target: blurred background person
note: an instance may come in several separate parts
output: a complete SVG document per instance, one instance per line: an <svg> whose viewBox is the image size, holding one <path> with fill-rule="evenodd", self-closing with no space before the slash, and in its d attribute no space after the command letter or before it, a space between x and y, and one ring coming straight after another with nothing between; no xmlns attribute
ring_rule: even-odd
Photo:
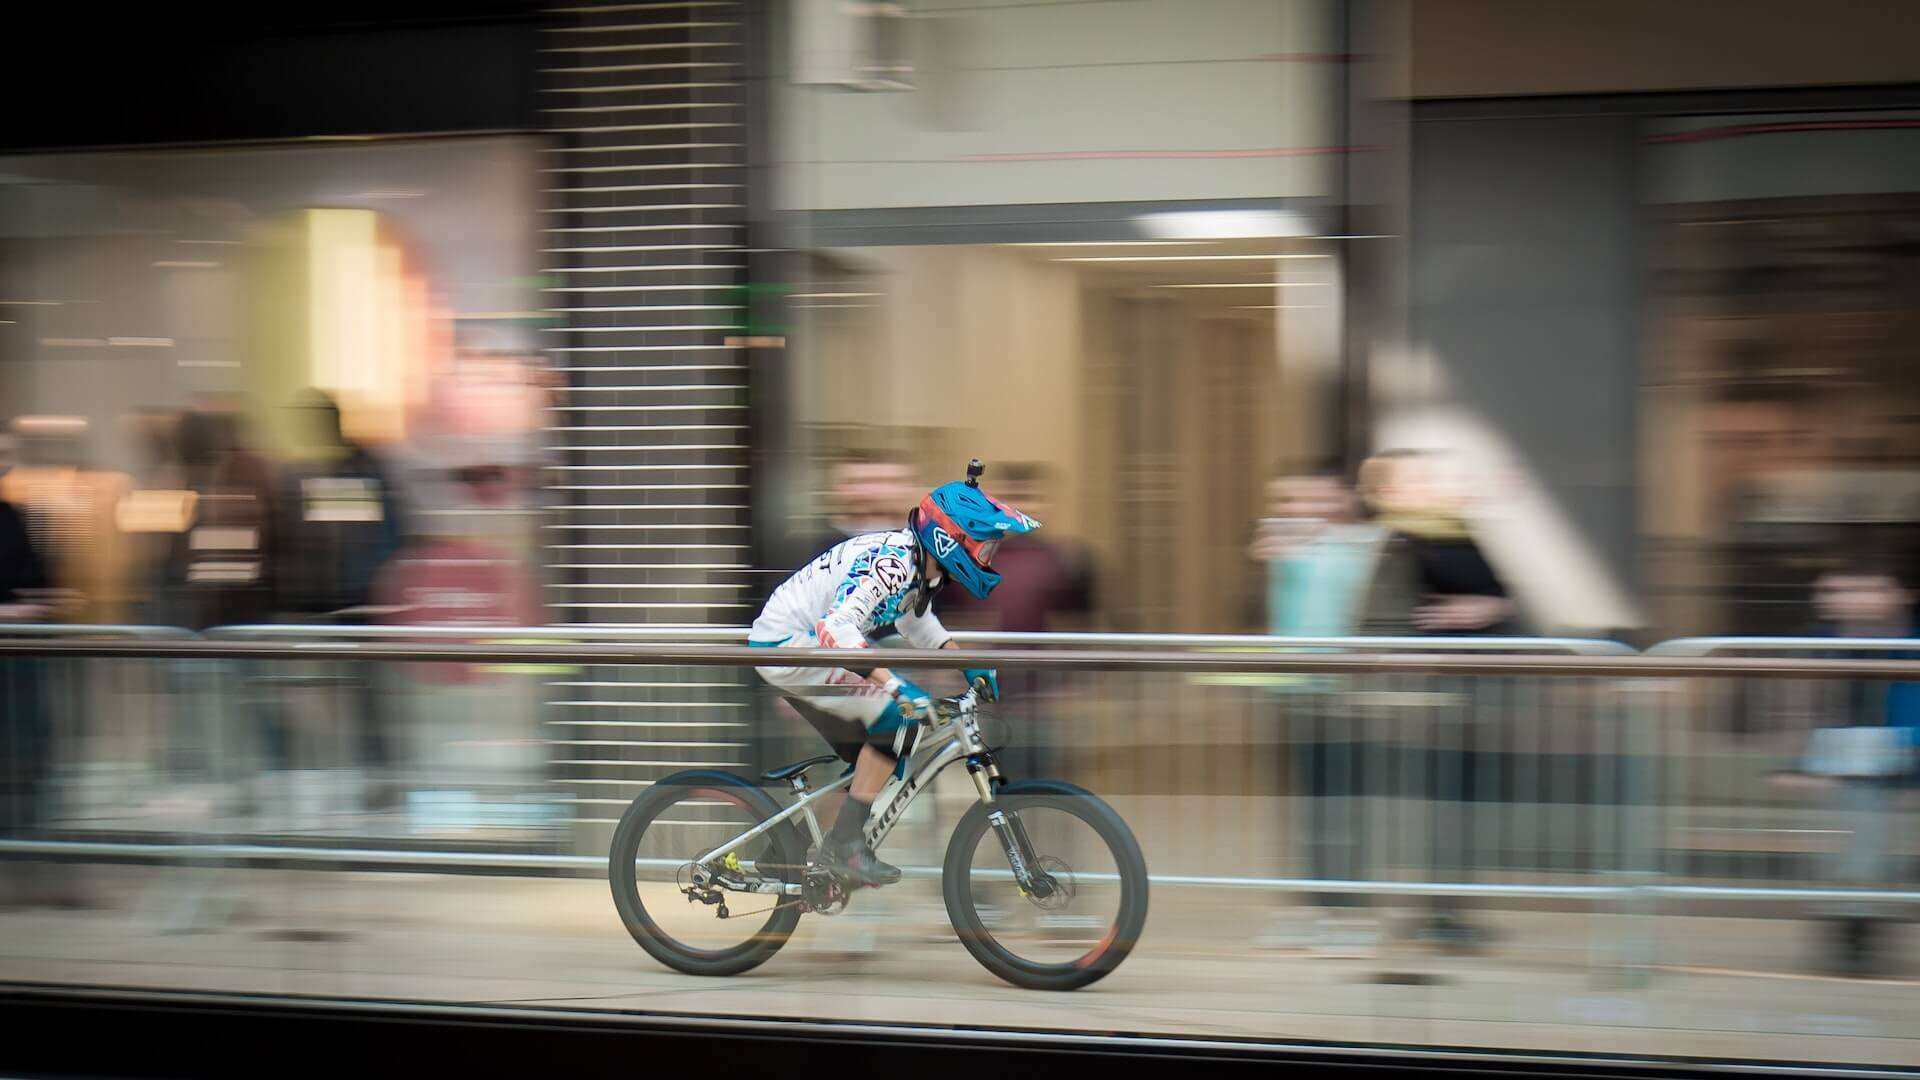
<svg viewBox="0 0 1920 1080"><path fill-rule="evenodd" d="M115 523L124 543L127 616L135 623L152 626L177 626L183 623L180 592L169 579L176 544L191 524L196 498L187 483L180 452L181 414L178 410L139 407L122 418L120 428L133 452L128 488L115 509ZM115 699L106 722L120 728L119 761L102 763L124 774L112 787L117 802L142 811L170 804L170 756L179 751L168 738L170 712L197 708L194 704L169 693L181 664L164 661L128 669L126 677L115 680ZM91 757L98 759L105 748L97 739Z"/></svg>
<svg viewBox="0 0 1920 1080"><path fill-rule="evenodd" d="M384 473L381 523L361 522L362 532L385 534L381 552L364 547L360 554L377 558L366 617L383 624L471 629L474 641L494 641L493 631L547 621L539 569L552 550L541 544L551 438L547 420L555 378L521 334L489 317L451 323L453 349L430 371L420 403L409 412L406 437L373 445L371 439L354 439ZM378 694L360 720L382 739L385 758L372 789L377 806L402 808L395 822L418 834L519 837L549 829L566 806L551 791L540 725L545 669L508 665L436 664L372 665L361 692ZM363 430L356 409L348 408L346 431Z"/></svg>
<svg viewBox="0 0 1920 1080"><path fill-rule="evenodd" d="M187 487L195 493L195 510L191 529L182 536L175 555L176 584L184 590L184 623L189 629L267 621L274 611L272 579L274 473L268 459L245 446L243 420L237 411L219 405L203 405L188 412L182 420L181 453Z"/></svg>
<svg viewBox="0 0 1920 1080"><path fill-rule="evenodd" d="M4 496L5 486L0 484L0 622L36 623L53 614L52 608L45 603L49 582L47 567L33 540L24 511ZM17 444L10 437L0 436L0 477L6 476L14 468L12 458Z"/></svg>
<svg viewBox="0 0 1920 1080"><path fill-rule="evenodd" d="M415 496L404 529L404 545L386 561L373 582L372 609L379 621L394 625L469 628L477 641L491 640L490 631L542 621L538 582L518 535L534 510L529 448L510 438L442 433L412 449L408 492ZM390 771L397 801L404 801L409 828L418 833L483 833L495 827L537 826L546 812L537 796L545 768L536 716L538 680L517 676L512 668L453 663L411 665L381 672L382 709L392 717Z"/></svg>
<svg viewBox="0 0 1920 1080"><path fill-rule="evenodd" d="M829 503L831 511L824 524L810 533L802 546L802 560L813 558L848 538L862 533L904 528L907 514L923 494L914 468L899 455L889 450L852 450L836 459L831 469Z"/></svg>
<svg viewBox="0 0 1920 1080"><path fill-rule="evenodd" d="M1468 501L1460 483L1434 453L1412 450L1389 450L1376 455L1361 466L1360 487L1373 521L1386 534L1360 619L1363 635L1509 635L1521 632L1517 607L1474 537L1466 515ZM1475 768L1487 765L1474 741L1482 732L1475 692L1480 680L1466 680L1462 704L1469 720L1459 726L1463 743L1429 748L1419 755L1423 769L1403 775L1424 775L1432 800L1442 806L1430 819L1430 869L1443 877L1474 874L1466 856L1477 786ZM1436 897L1414 932L1417 940L1444 948L1465 950L1483 947L1492 937L1490 930L1467 919L1454 898Z"/></svg>
<svg viewBox="0 0 1920 1080"><path fill-rule="evenodd" d="M378 453L346 434L339 405L333 397L315 388L301 395L291 406L300 417L300 459L283 469L276 495L274 583L279 610L299 621L363 626L372 621L374 583L379 572L398 552L410 533L403 497L390 466ZM377 683L376 665L359 663L342 666L349 683L344 717L335 718L346 726L344 766L374 781L364 792L377 809L392 804L393 794L384 774L393 765L391 718ZM359 810L357 794L349 794L350 809ZM361 786L349 780L348 787L357 793Z"/></svg>
<svg viewBox="0 0 1920 1080"><path fill-rule="evenodd" d="M274 473L267 459L247 446L241 414L223 401L201 401L182 418L180 448L185 481L194 496L191 526L176 538L170 583L179 591L181 625L193 630L269 621L274 611ZM269 668L256 661L184 665L182 671L202 692L230 673L243 727L238 731L226 730L227 716L203 709L177 710L176 760L186 769L198 768L215 785L258 784L252 797L277 809L285 806L284 773L292 765L285 714L278 693L265 685ZM270 775L255 776L243 764L250 757L234 753L234 735L246 740ZM204 695L190 700L219 700Z"/></svg>
<svg viewBox="0 0 1920 1080"><path fill-rule="evenodd" d="M1920 684L1861 681L1806 683L1801 707L1811 711L1814 728L1799 767L1779 777L1783 783L1818 790L1847 832L1846 842L1829 858L1828 881L1837 888L1885 888L1899 878L1892 843L1895 795L1915 778L1915 744L1920 731ZM1919 636L1913 594L1891 558L1869 555L1844 570L1825 573L1813 584L1813 605L1818 617L1811 635L1838 638L1911 638ZM1824 968L1831 974L1856 977L1876 974L1886 962L1893 914L1886 905L1858 901L1827 906ZM1844 641L1835 641L1834 657L1860 656L1845 651ZM1894 658L1920 658L1917 651Z"/></svg>
<svg viewBox="0 0 1920 1080"><path fill-rule="evenodd" d="M26 515L12 502L0 496L0 623L36 623L54 613L44 601L49 579L45 561L38 551L29 530ZM11 462L0 459L0 475L11 469ZM11 445L0 448L3 453L11 454Z"/></svg>
<svg viewBox="0 0 1920 1080"><path fill-rule="evenodd" d="M1518 609L1476 540L1466 518L1465 496L1434 454L1410 450L1389 450L1376 455L1361 467L1360 486L1374 521L1387 535L1361 617L1362 633L1381 635L1434 634L1508 635L1519 631Z"/></svg>
<svg viewBox="0 0 1920 1080"><path fill-rule="evenodd" d="M372 583L380 568L399 550L408 533L401 493L385 460L373 450L345 434L340 407L329 394L311 389L291 406L302 417L303 458L282 471L276 503L281 554L276 567L275 582L280 610L309 621L317 617L358 625L368 621L364 610L371 602Z"/></svg>
<svg viewBox="0 0 1920 1080"><path fill-rule="evenodd" d="M48 718L42 694L43 661L34 658L0 659L0 835L19 837L44 825L46 792L53 764ZM37 623L54 614L43 596L50 583L47 568L30 534L25 515L13 504L0 496L0 623ZM50 905L62 900L46 866L10 859L0 861L0 908ZM0 460L0 474L10 468L11 461Z"/></svg>
<svg viewBox="0 0 1920 1080"><path fill-rule="evenodd" d="M1836 451L1842 429L1831 389L1772 376L1790 356L1773 346L1748 341L1736 347L1727 361L1728 376L1713 386L1700 421L1708 486L1703 502L1715 534L1708 573L1726 600L1714 631L1745 635L1793 635L1818 615L1808 609L1815 592L1806 564L1808 553L1827 543L1831 523L1811 519L1828 516L1821 510L1796 513L1795 499L1827 486L1844 464Z"/></svg>
<svg viewBox="0 0 1920 1080"><path fill-rule="evenodd" d="M182 454L183 415L177 411L143 408L126 417L125 426L138 458L131 475L132 486L117 508L116 522L126 539L129 565L131 611L135 621L151 625L180 625L186 617L176 609L180 598L168 577L177 540L191 523L195 496L188 486Z"/></svg>
<svg viewBox="0 0 1920 1080"><path fill-rule="evenodd" d="M1359 626L1361 610L1386 533L1376 524L1362 519L1358 494L1347 482L1337 462L1326 462L1278 476L1268 487L1269 515L1258 523L1250 555L1267 570L1266 614L1269 632L1277 636L1351 636Z"/></svg>
<svg viewBox="0 0 1920 1080"><path fill-rule="evenodd" d="M1284 472L1269 484L1269 515L1258 523L1250 555L1267 569L1266 611L1268 633L1284 637L1343 637L1355 635L1386 534L1381 527L1361 519L1358 494L1347 482L1337 462ZM1305 793L1303 830L1309 874L1316 879L1361 880L1366 872L1362 741L1351 718L1342 714L1336 686L1318 675L1276 677L1293 791ZM1284 910L1257 942L1265 947L1306 949L1320 955L1365 955L1377 945L1378 929L1364 914L1366 896L1325 892L1311 897L1318 912L1304 927Z"/></svg>
<svg viewBox="0 0 1920 1080"><path fill-rule="evenodd" d="M130 485L126 474L98 466L92 422L81 416L33 415L15 419L17 463L0 481L0 494L21 512L48 574L47 590L40 596L49 622L123 624L128 618L129 565L123 536L115 522L117 507ZM62 767L60 811L84 815L124 804L132 762L122 759L129 721L100 679L80 678L47 683L41 702L52 747L48 760ZM66 665L41 666L48 677Z"/></svg>
<svg viewBox="0 0 1920 1080"><path fill-rule="evenodd" d="M64 622L112 623L125 621L125 562L114 518L117 505L128 485L126 475L93 467L89 447L89 421L73 416L22 416L14 421L16 465L0 479L0 495L15 505L24 516L47 568L53 619Z"/></svg>
<svg viewBox="0 0 1920 1080"><path fill-rule="evenodd" d="M849 538L866 533L906 528L908 513L925 493L914 467L892 449L849 450L836 457L829 469L828 514L798 545L795 566L819 556ZM847 931L828 942L828 951L865 956L878 947L881 929L897 926L903 921L874 905L850 906L843 920ZM902 819L899 844L915 844L938 828L934 799L925 799ZM906 922L934 931L938 924L937 896L919 896L918 910ZM893 626L877 626L869 637L879 647L898 647L905 644ZM838 812L846 796L837 793L822 800L822 819L831 820ZM775 701L774 708L794 721L800 717L786 701Z"/></svg>

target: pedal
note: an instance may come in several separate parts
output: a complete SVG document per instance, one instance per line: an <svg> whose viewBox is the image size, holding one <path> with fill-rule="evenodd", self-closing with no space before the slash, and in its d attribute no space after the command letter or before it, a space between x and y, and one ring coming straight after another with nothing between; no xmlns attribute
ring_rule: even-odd
<svg viewBox="0 0 1920 1080"><path fill-rule="evenodd" d="M814 913L831 916L836 915L845 910L851 898L851 892L839 878L828 869L817 864L810 864L804 878L802 897L808 909Z"/></svg>

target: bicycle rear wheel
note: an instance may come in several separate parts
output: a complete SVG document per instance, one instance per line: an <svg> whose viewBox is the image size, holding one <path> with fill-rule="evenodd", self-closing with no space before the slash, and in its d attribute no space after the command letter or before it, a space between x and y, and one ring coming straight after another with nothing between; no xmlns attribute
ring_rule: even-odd
<svg viewBox="0 0 1920 1080"><path fill-rule="evenodd" d="M689 974L724 977L750 970L772 957L790 937L800 918L800 897L730 889L724 883L690 892L693 859L778 813L775 802L746 779L726 773L694 771L665 777L636 799L623 816L611 844L609 874L615 904L631 936L645 951L667 966ZM736 848L726 876L738 882L799 882L804 877L804 853L796 851L791 829L780 825Z"/></svg>
<svg viewBox="0 0 1920 1080"><path fill-rule="evenodd" d="M1031 989L1066 990L1082 988L1112 973L1132 950L1145 924L1148 905L1148 879L1144 859L1129 828L1114 810L1088 791L1059 781L1025 781L1006 784L992 805L976 804L962 817L950 844L943 873L943 890L949 915L963 945L983 966L1011 984ZM1025 835L1032 857L1022 856L1045 882L1030 892L1016 880L994 813Z"/></svg>

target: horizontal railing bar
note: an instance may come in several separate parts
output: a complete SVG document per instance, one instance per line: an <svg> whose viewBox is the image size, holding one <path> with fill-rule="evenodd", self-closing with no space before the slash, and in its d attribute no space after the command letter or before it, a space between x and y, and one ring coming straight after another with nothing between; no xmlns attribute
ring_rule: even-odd
<svg viewBox="0 0 1920 1080"><path fill-rule="evenodd" d="M149 638L188 639L196 636L193 632L179 627L137 624L54 624L27 623L23 624L0 624L0 637L99 637L103 636Z"/></svg>
<svg viewBox="0 0 1920 1080"><path fill-rule="evenodd" d="M355 848L325 848L247 844L178 844L92 841L0 840L0 853L22 856L107 857L234 863L277 862L336 864L349 863L411 867L440 866L467 869L606 869L606 858L539 853L390 850Z"/></svg>
<svg viewBox="0 0 1920 1080"><path fill-rule="evenodd" d="M1730 650L1777 653L1819 652L1824 653L1849 652L1887 652L1920 654L1920 640L1897 638L1795 637L1744 637L1729 636L1683 638L1663 642L1647 650L1646 655L1661 656L1700 656L1717 655Z"/></svg>
<svg viewBox="0 0 1920 1080"><path fill-rule="evenodd" d="M1267 635L1068 633L961 631L951 634L961 644L1109 645L1150 647L1243 645L1262 648L1343 649L1350 651L1523 651L1565 654L1633 655L1631 647L1605 640L1548 638L1314 637L1283 637ZM207 637L389 639L442 636L469 637L471 632L463 628L379 626L308 626L285 624L223 626L206 631ZM743 626L646 626L594 628L593 636L678 641L745 642L751 628ZM531 626L488 631L520 638L578 639L579 632L551 626Z"/></svg>
<svg viewBox="0 0 1920 1080"><path fill-rule="evenodd" d="M1149 881L1154 887L1169 887L1353 894L1606 900L1637 897L1813 902L1920 903L1920 891L1816 888L1664 885L1574 885L1269 878L1150 874ZM344 864L401 867L442 867L460 870L606 870L605 857L540 853L395 850L240 844L211 844L52 840L0 840L0 854L28 857L97 857L190 862ZM635 867L669 871L685 866L682 859L635 859ZM937 866L903 866L905 876L937 880L943 871ZM1082 873L1080 880L1112 883L1119 880L1113 873Z"/></svg>
<svg viewBox="0 0 1920 1080"><path fill-rule="evenodd" d="M886 649L888 668L1014 668L1192 673L1420 674L1465 676L1530 675L1654 678L1729 676L1896 680L1920 680L1920 661L1749 657L1561 656L1489 654L1299 653L1062 650L1058 651L962 648L950 650ZM340 640L280 642L219 640L55 639L0 640L0 656L41 656L309 660L329 656L395 662L763 666L768 652L751 646L650 643L522 645ZM779 653L780 666L834 668L848 664L849 649L785 648ZM473 627L473 636L499 636L500 628Z"/></svg>

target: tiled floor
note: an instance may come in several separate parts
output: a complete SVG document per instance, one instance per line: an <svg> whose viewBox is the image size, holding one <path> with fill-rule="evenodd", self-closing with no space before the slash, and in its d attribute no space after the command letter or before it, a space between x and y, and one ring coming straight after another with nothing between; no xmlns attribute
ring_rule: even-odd
<svg viewBox="0 0 1920 1080"><path fill-rule="evenodd" d="M997 981L951 939L931 894L912 885L860 897L854 912L836 919L808 917L785 950L753 973L729 979L696 979L665 970L626 937L602 881L294 871L179 871L91 868L89 910L0 912L0 980L591 1008L1177 1034L1920 1065L1920 975L1855 981L1813 974L1813 926L1775 919L1670 919L1660 924L1657 967L1645 984L1622 989L1605 962L1618 922L1576 914L1493 914L1501 939L1484 957L1444 957L1401 946L1373 959L1325 959L1252 947L1272 911L1258 897L1160 890L1141 946L1113 976L1081 992L1058 994L1024 991ZM191 931L162 932L162 916L196 885L231 903L203 907L214 917Z"/></svg>

